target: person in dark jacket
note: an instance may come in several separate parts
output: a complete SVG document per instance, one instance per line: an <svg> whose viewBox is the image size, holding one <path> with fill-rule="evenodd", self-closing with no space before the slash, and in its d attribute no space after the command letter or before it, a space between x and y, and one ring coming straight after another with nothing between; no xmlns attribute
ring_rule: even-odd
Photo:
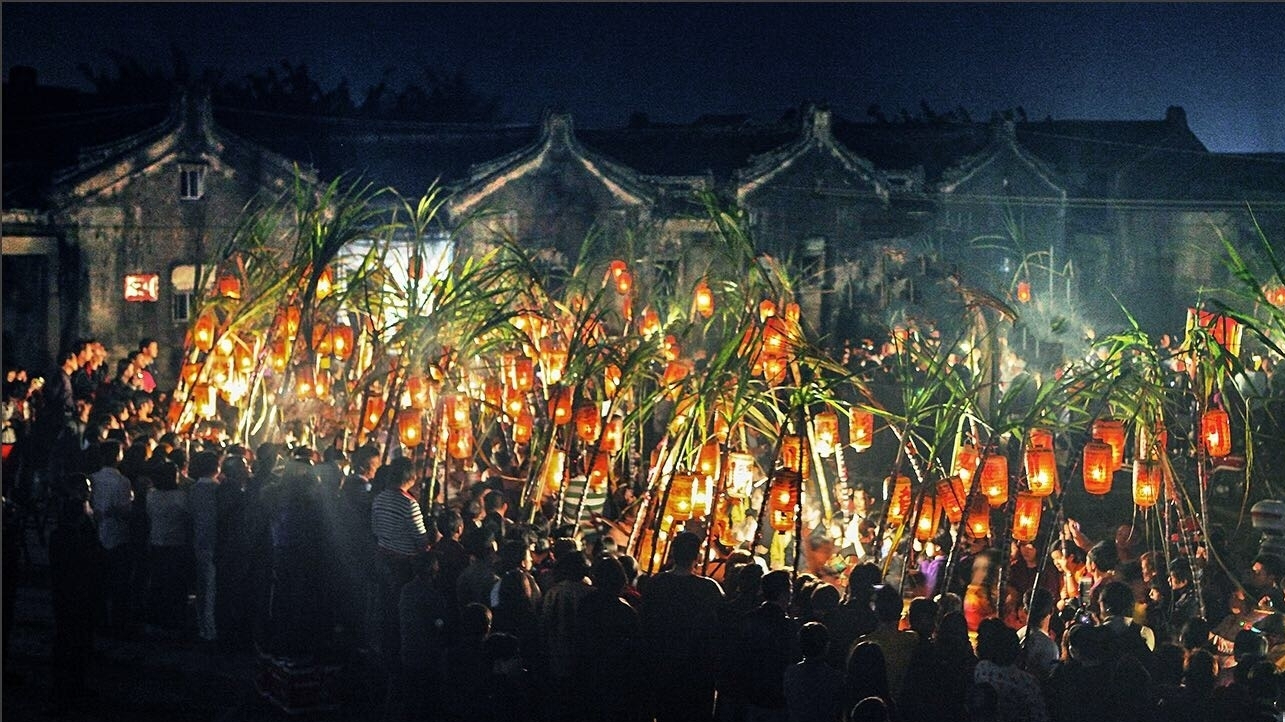
<svg viewBox="0 0 1285 722"><path fill-rule="evenodd" d="M787 611L792 592L792 581L788 571L776 570L764 575L761 584L763 602L746 616L742 631L739 657L743 676L742 689L745 693L749 718L763 720L774 719L785 720L787 716L784 689L785 670L800 658L795 649L799 627Z"/></svg>
<svg viewBox="0 0 1285 722"><path fill-rule="evenodd" d="M55 706L64 708L81 700L86 694L86 677L94 643L95 604L102 593L101 575L104 567L104 554L90 505L90 480L85 475L75 474L64 478L62 485L65 496L61 501L58 526L51 534L49 544L51 586L55 631L53 657L52 689Z"/></svg>

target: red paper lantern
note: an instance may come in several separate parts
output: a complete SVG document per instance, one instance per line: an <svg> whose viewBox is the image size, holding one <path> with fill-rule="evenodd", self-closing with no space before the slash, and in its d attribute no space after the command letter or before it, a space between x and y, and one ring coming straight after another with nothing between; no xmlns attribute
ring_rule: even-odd
<svg viewBox="0 0 1285 722"><path fill-rule="evenodd" d="M915 527L915 538L922 542L930 541L936 534L938 527L938 518L940 513L934 502L934 497L930 494L923 494Z"/></svg>
<svg viewBox="0 0 1285 722"><path fill-rule="evenodd" d="M1133 498L1136 505L1143 509L1152 507L1158 502L1162 481L1161 466L1157 461L1145 460L1135 460L1133 466Z"/></svg>
<svg viewBox="0 0 1285 722"><path fill-rule="evenodd" d="M1095 439L1106 443L1112 447L1113 470L1120 468L1123 464L1125 445L1125 433L1123 421L1112 419L1099 419L1093 422L1091 436Z"/></svg>
<svg viewBox="0 0 1285 722"><path fill-rule="evenodd" d="M192 339L194 347L201 351L210 352L214 347L217 330L217 321L212 311L206 311L200 315L193 329Z"/></svg>
<svg viewBox="0 0 1285 722"><path fill-rule="evenodd" d="M839 423L838 416L832 411L827 410L819 413L814 418L814 434L816 450L819 456L826 457L833 455L835 446L838 442L839 432Z"/></svg>
<svg viewBox="0 0 1285 722"><path fill-rule="evenodd" d="M983 496L977 495L969 506L965 524L971 537L977 539L989 536L990 532L990 521L991 507Z"/></svg>
<svg viewBox="0 0 1285 722"><path fill-rule="evenodd" d="M999 453L986 456L981 473L982 491L991 507L1002 507L1008 501L1009 493L1008 459Z"/></svg>
<svg viewBox="0 0 1285 722"><path fill-rule="evenodd" d="M695 478L692 474L681 473L673 475L670 484L668 503L666 509L666 514L670 516L677 522L691 518L693 513L692 497L694 492Z"/></svg>
<svg viewBox="0 0 1285 722"><path fill-rule="evenodd" d="M1043 499L1028 492L1019 492L1015 501L1012 536L1014 540L1024 542L1031 542L1037 539L1041 517Z"/></svg>
<svg viewBox="0 0 1285 722"><path fill-rule="evenodd" d="M796 523L796 507L798 503L798 492L801 482L801 478L798 472L787 469L780 469L775 472L769 491L769 524L777 533L788 533L794 530Z"/></svg>
<svg viewBox="0 0 1285 722"><path fill-rule="evenodd" d="M1229 414L1224 409L1212 408L1204 412L1201 419L1201 435L1207 452L1211 457L1221 458L1231 454L1231 431Z"/></svg>
<svg viewBox="0 0 1285 722"><path fill-rule="evenodd" d="M413 409L407 409L399 412L397 418L397 425L400 442L407 447L415 447L423 440L421 411Z"/></svg>
<svg viewBox="0 0 1285 722"><path fill-rule="evenodd" d="M1024 304L1030 302L1032 297L1031 287L1028 281L1023 280L1018 282L1016 292L1016 297L1019 302Z"/></svg>
<svg viewBox="0 0 1285 722"><path fill-rule="evenodd" d="M937 497L938 505L944 512L949 522L953 524L958 523L963 519L967 498L967 494L962 481L957 475L938 482L937 488Z"/></svg>
<svg viewBox="0 0 1285 722"><path fill-rule="evenodd" d="M551 391L549 402L549 417L555 425L564 425L572 421L571 389L559 387Z"/></svg>
<svg viewBox="0 0 1285 722"><path fill-rule="evenodd" d="M1053 432L1047 429L1039 428L1031 428L1028 434L1028 448L1041 449L1054 449L1054 439Z"/></svg>
<svg viewBox="0 0 1285 722"><path fill-rule="evenodd" d="M1112 484L1112 477L1114 469L1114 451L1109 444L1099 441L1091 441L1085 445L1083 453L1083 478L1086 492L1095 495L1104 495L1110 492Z"/></svg>
<svg viewBox="0 0 1285 722"><path fill-rule="evenodd" d="M961 445L958 450L955 459L955 472L960 478L966 490L971 490L973 482L981 456L976 447L969 445Z"/></svg>
<svg viewBox="0 0 1285 722"><path fill-rule="evenodd" d="M1055 453L1051 448L1028 448L1026 452L1026 461L1027 483L1030 493L1038 497L1050 496L1056 488L1057 472Z"/></svg>
<svg viewBox="0 0 1285 722"><path fill-rule="evenodd" d="M593 405L584 405L576 409L574 417L577 437L588 444L597 440L601 431L601 418L597 407Z"/></svg>
<svg viewBox="0 0 1285 722"><path fill-rule="evenodd" d="M706 282L703 280L696 285L694 292L694 305L696 312L705 318L710 318L714 310L714 301L712 291Z"/></svg>
<svg viewBox="0 0 1285 722"><path fill-rule="evenodd" d="M371 396L367 398L362 419L362 428L367 432L372 431L377 427L383 415L385 408L385 403L383 398L378 396Z"/></svg>
<svg viewBox="0 0 1285 722"><path fill-rule="evenodd" d="M891 488L886 517L888 523L895 526L902 524L910 511L912 502L912 494L910 478L906 476L899 476L889 485L889 480L885 480L885 485Z"/></svg>
<svg viewBox="0 0 1285 722"><path fill-rule="evenodd" d="M872 445L874 433L874 414L868 411L858 410L853 410L851 417L850 431L851 443L854 449L859 452L869 449Z"/></svg>

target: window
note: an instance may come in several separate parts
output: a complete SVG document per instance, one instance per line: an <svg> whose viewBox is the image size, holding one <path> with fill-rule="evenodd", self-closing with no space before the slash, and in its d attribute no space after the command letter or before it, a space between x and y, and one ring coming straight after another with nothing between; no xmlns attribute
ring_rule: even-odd
<svg viewBox="0 0 1285 722"><path fill-rule="evenodd" d="M180 200L198 200L204 197L204 185L203 181L205 169L203 166L181 165L180 170Z"/></svg>
<svg viewBox="0 0 1285 722"><path fill-rule="evenodd" d="M803 278L814 283L820 283L825 270L825 256L826 242L824 238L818 237L813 237L804 240L801 245L799 263L800 268Z"/></svg>

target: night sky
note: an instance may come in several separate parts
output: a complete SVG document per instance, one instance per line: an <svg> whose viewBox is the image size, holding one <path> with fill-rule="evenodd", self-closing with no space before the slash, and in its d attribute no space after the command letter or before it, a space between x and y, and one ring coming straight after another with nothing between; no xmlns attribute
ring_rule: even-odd
<svg viewBox="0 0 1285 722"><path fill-rule="evenodd" d="M545 106L569 110L581 126L620 126L636 110L659 122L688 122L707 113L747 113L760 120L771 120L804 101L821 102L850 119L866 120L866 107L876 102L892 117L904 107L917 114L922 99L939 112L963 105L975 119L986 119L992 110L1022 106L1030 119L1161 119L1168 105L1184 105L1193 131L1214 151L1285 151L1285 6L1265 4L990 5L864 4L405 5L401 4L5 4L2 11L4 71L18 64L35 66L43 83L88 87L76 66L111 67L105 50L117 50L168 68L171 44L182 46L196 67L221 66L233 77L288 61L307 64L326 89L347 76L356 99L384 75L398 88L426 66L449 73L461 69L480 92L497 98L508 121L535 122Z"/></svg>

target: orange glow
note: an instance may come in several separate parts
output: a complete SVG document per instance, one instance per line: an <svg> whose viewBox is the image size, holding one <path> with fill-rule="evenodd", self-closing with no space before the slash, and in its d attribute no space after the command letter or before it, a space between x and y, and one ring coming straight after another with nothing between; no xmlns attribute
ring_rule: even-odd
<svg viewBox="0 0 1285 722"><path fill-rule="evenodd" d="M467 460L471 458L473 454L473 439L471 430L465 429L453 429L449 432L447 453L453 458L459 460Z"/></svg>
<svg viewBox="0 0 1285 722"><path fill-rule="evenodd" d="M330 268L326 266L323 270L316 284L316 295L317 299L322 300L330 296L334 289L333 275Z"/></svg>
<svg viewBox="0 0 1285 722"><path fill-rule="evenodd" d="M623 422L620 417L614 416L607 423L601 438L599 446L602 452L609 454L613 454L619 451L623 445Z"/></svg>
<svg viewBox="0 0 1285 722"><path fill-rule="evenodd" d="M780 463L785 469L804 474L807 470L807 461L803 453L802 438L796 435L786 435L781 438L780 455Z"/></svg>
<svg viewBox="0 0 1285 722"><path fill-rule="evenodd" d="M774 475L769 491L769 522L774 531L781 533L788 533L794 530L796 525L796 507L798 503L798 490L801 483L801 478L798 473L785 469L780 469Z"/></svg>
<svg viewBox="0 0 1285 722"><path fill-rule="evenodd" d="M524 444L529 443L532 433L534 421L533 416L524 404L513 422L513 439L516 444Z"/></svg>
<svg viewBox="0 0 1285 722"><path fill-rule="evenodd" d="M871 412L859 410L853 410L851 419L850 430L851 441L852 445L857 452L865 451L872 446L874 433L874 416Z"/></svg>
<svg viewBox="0 0 1285 722"><path fill-rule="evenodd" d="M548 453L541 477L542 494L556 493L561 487L561 482L563 478L566 464L566 453L563 449L554 448Z"/></svg>
<svg viewBox="0 0 1285 722"><path fill-rule="evenodd" d="M1110 492L1112 484L1113 467L1113 449L1109 444L1099 441L1092 441L1085 445L1083 453L1083 479L1086 492L1095 495L1104 495Z"/></svg>
<svg viewBox="0 0 1285 722"><path fill-rule="evenodd" d="M320 356L329 356L332 352L332 338L329 331L329 327L323 323L316 323L312 330L312 349Z"/></svg>
<svg viewBox="0 0 1285 722"><path fill-rule="evenodd" d="M971 538L984 538L990 534L990 522L991 508L984 497L979 495L974 499L967 512L966 524Z"/></svg>
<svg viewBox="0 0 1285 722"><path fill-rule="evenodd" d="M363 413L362 422L362 428L367 432L372 431L377 427L383 415L385 408L385 403L383 398L378 396L369 396L366 401Z"/></svg>
<svg viewBox="0 0 1285 722"><path fill-rule="evenodd" d="M217 408L216 391L214 387L208 384L198 384L193 388L191 396L192 400L194 413L198 416L205 419L213 419L217 414Z"/></svg>
<svg viewBox="0 0 1285 722"><path fill-rule="evenodd" d="M1133 495L1134 503L1139 507L1144 509L1154 506L1159 498L1162 478L1160 464L1155 461L1135 460L1133 464Z"/></svg>
<svg viewBox="0 0 1285 722"><path fill-rule="evenodd" d="M1030 283L1027 281L1020 281L1017 285L1016 297L1019 302L1025 304L1031 301L1032 296Z"/></svg>
<svg viewBox="0 0 1285 722"><path fill-rule="evenodd" d="M663 354L666 361L671 362L678 360L681 355L681 348L676 339L673 335L666 335L663 340Z"/></svg>
<svg viewBox="0 0 1285 722"><path fill-rule="evenodd" d="M659 332L661 327L658 313L653 309L647 306L643 311L639 319L639 331L646 337L650 337Z"/></svg>
<svg viewBox="0 0 1285 722"><path fill-rule="evenodd" d="M1026 464L1027 482L1030 493L1038 497L1050 496L1055 489L1057 476L1056 458L1054 452L1051 448L1028 448L1026 452Z"/></svg>
<svg viewBox="0 0 1285 722"><path fill-rule="evenodd" d="M963 483L957 475L938 482L937 488L937 499L939 507L944 511L949 523L958 523L963 519L965 506L967 499Z"/></svg>
<svg viewBox="0 0 1285 722"><path fill-rule="evenodd" d="M397 426L401 443L405 446L410 447L417 446L422 440L422 429L421 412L413 409L400 411L397 417Z"/></svg>
<svg viewBox="0 0 1285 722"><path fill-rule="evenodd" d="M1231 434L1229 413L1224 410L1217 408L1211 408L1202 415L1201 422L1201 434L1207 453L1213 458L1223 458L1231 453Z"/></svg>
<svg viewBox="0 0 1285 722"><path fill-rule="evenodd" d="M571 389L567 388L556 388L551 391L549 402L549 414L550 418L555 425L564 425L572 421L571 395Z"/></svg>
<svg viewBox="0 0 1285 722"><path fill-rule="evenodd" d="M693 495L695 483L695 477L690 474L675 474L672 478L670 483L668 503L665 511L676 521L686 520L693 516Z"/></svg>
<svg viewBox="0 0 1285 722"><path fill-rule="evenodd" d="M717 443L706 443L701 448L699 454L696 468L697 473L705 477L716 477L720 469L720 449Z"/></svg>
<svg viewBox="0 0 1285 722"><path fill-rule="evenodd" d="M906 476L898 476L892 486L886 518L888 523L895 526L902 524L910 511L912 502L912 494L910 478ZM887 479L884 485L888 485Z"/></svg>
<svg viewBox="0 0 1285 722"><path fill-rule="evenodd" d="M608 454L600 453L595 455L592 468L589 470L587 481L589 489L595 493L605 493L607 489L610 475L610 458Z"/></svg>
<svg viewBox="0 0 1285 722"><path fill-rule="evenodd" d="M694 292L694 305L696 312L705 318L710 318L714 310L714 300L712 291L706 282L703 280L696 285Z"/></svg>
<svg viewBox="0 0 1285 722"><path fill-rule="evenodd" d="M218 276L217 285L217 291L220 296L236 300L241 299L241 284L239 279L235 276L228 274Z"/></svg>
<svg viewBox="0 0 1285 722"><path fill-rule="evenodd" d="M604 369L603 381L604 393L607 399L614 399L622 379L622 373L620 367L609 363Z"/></svg>
<svg viewBox="0 0 1285 722"><path fill-rule="evenodd" d="M444 420L451 428L458 429L471 428L471 404L468 396L460 393L446 395L444 399Z"/></svg>
<svg viewBox="0 0 1285 722"><path fill-rule="evenodd" d="M553 338L547 337L540 340L540 361L543 380L545 384L555 384L561 381L567 364L568 353L565 347Z"/></svg>
<svg viewBox="0 0 1285 722"><path fill-rule="evenodd" d="M835 446L838 442L839 430L839 420L837 414L828 410L817 414L814 418L814 434L817 454L825 458L833 455Z"/></svg>
<svg viewBox="0 0 1285 722"><path fill-rule="evenodd" d="M1053 432L1047 429L1039 428L1031 428L1028 434L1028 448L1035 449L1054 449L1054 439Z"/></svg>
<svg viewBox="0 0 1285 722"><path fill-rule="evenodd" d="M1123 421L1112 419L1097 419L1092 426L1092 438L1104 442L1112 447L1113 470L1120 468L1123 464L1125 445L1125 433Z"/></svg>
<svg viewBox="0 0 1285 722"><path fill-rule="evenodd" d="M766 323L767 319L776 315L777 309L776 305L771 299L766 299L761 301L758 308L759 312L760 322Z"/></svg>
<svg viewBox="0 0 1285 722"><path fill-rule="evenodd" d="M929 541L936 535L940 511L934 504L934 497L930 494L926 494L922 497L915 529L915 538L922 542Z"/></svg>
<svg viewBox="0 0 1285 722"><path fill-rule="evenodd" d="M980 462L980 454L976 447L969 445L963 445L957 450L955 461L955 472L963 482L966 490L972 489L973 478L977 471L977 467Z"/></svg>
<svg viewBox="0 0 1285 722"><path fill-rule="evenodd" d="M991 507L999 507L1008 502L1009 493L1008 460L1001 454L991 454L986 457L981 473L982 491Z"/></svg>
<svg viewBox="0 0 1285 722"><path fill-rule="evenodd" d="M1019 492L1015 501L1012 536L1015 541L1030 542L1035 540L1038 534L1042 511L1042 498L1033 495L1028 492Z"/></svg>
<svg viewBox="0 0 1285 722"><path fill-rule="evenodd" d="M583 405L575 410L574 419L578 438L587 443L591 443L597 440L601 432L601 419L598 408L594 405Z"/></svg>
<svg viewBox="0 0 1285 722"><path fill-rule="evenodd" d="M214 348L216 333L216 319L212 311L206 311L200 315L193 329L193 346L202 351L209 352Z"/></svg>
<svg viewBox="0 0 1285 722"><path fill-rule="evenodd" d="M432 406L432 402L431 383L427 377L423 375L415 375L408 378L406 385L412 408L419 410L429 410Z"/></svg>
<svg viewBox="0 0 1285 722"><path fill-rule="evenodd" d="M316 397L315 376L313 368L311 364L305 364L297 368L296 373L295 387L296 395L301 399L309 399Z"/></svg>
<svg viewBox="0 0 1285 722"><path fill-rule="evenodd" d="M341 361L346 361L351 355L354 345L354 330L350 325L338 324L331 327L331 348L334 355Z"/></svg>

